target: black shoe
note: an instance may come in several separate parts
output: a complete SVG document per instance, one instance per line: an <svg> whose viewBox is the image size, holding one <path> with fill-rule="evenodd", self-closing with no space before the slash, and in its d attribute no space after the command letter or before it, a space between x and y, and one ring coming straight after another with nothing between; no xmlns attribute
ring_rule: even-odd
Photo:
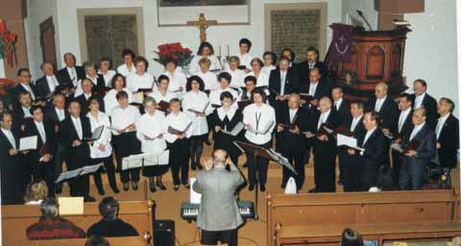
<svg viewBox="0 0 461 246"><path fill-rule="evenodd" d="M338 180L337 184L339 185L343 185L343 182L340 180Z"/></svg>
<svg viewBox="0 0 461 246"><path fill-rule="evenodd" d="M166 186L160 181L157 181L156 184L156 186L160 188L160 190L166 190Z"/></svg>
<svg viewBox="0 0 461 246"><path fill-rule="evenodd" d="M190 189L190 184L184 184L184 186L185 188Z"/></svg>
<svg viewBox="0 0 461 246"><path fill-rule="evenodd" d="M279 186L283 189L285 189L286 185L286 182L282 182L281 186Z"/></svg>
<svg viewBox="0 0 461 246"><path fill-rule="evenodd" d="M62 190L63 186L62 184L57 184L55 188L55 194L62 194Z"/></svg>
<svg viewBox="0 0 461 246"><path fill-rule="evenodd" d="M156 188L154 183L152 182L149 183L150 192L155 193L156 192Z"/></svg>
<svg viewBox="0 0 461 246"><path fill-rule="evenodd" d="M179 185L174 185L174 191L178 191L179 189Z"/></svg>
<svg viewBox="0 0 461 246"><path fill-rule="evenodd" d="M87 196L84 196L84 202L94 202L97 200L89 195L85 195Z"/></svg>
<svg viewBox="0 0 461 246"><path fill-rule="evenodd" d="M132 182L132 186L133 190L138 190L138 183L133 181Z"/></svg>
<svg viewBox="0 0 461 246"><path fill-rule="evenodd" d="M200 163L196 163L196 165L200 171L201 169L202 171L203 167Z"/></svg>
<svg viewBox="0 0 461 246"><path fill-rule="evenodd" d="M307 192L310 193L317 193L320 191L316 188L312 188L314 189L311 189Z"/></svg>
<svg viewBox="0 0 461 246"><path fill-rule="evenodd" d="M112 189L115 194L118 194L120 191L117 186L111 186Z"/></svg>
<svg viewBox="0 0 461 246"><path fill-rule="evenodd" d="M249 185L249 191L253 191L255 187L255 185Z"/></svg>
<svg viewBox="0 0 461 246"><path fill-rule="evenodd" d="M192 170L196 170L197 168L196 164L194 163L195 164L191 164L191 168Z"/></svg>
<svg viewBox="0 0 461 246"><path fill-rule="evenodd" d="M104 196L105 194L105 192L103 188L101 187L102 188L98 188L98 191L99 195Z"/></svg>
<svg viewBox="0 0 461 246"><path fill-rule="evenodd" d="M128 191L129 189L129 183L127 182L125 183L123 183L123 189L124 191Z"/></svg>
<svg viewBox="0 0 461 246"><path fill-rule="evenodd" d="M204 141L205 144L209 146L211 145L211 144L208 138L207 137Z"/></svg>
<svg viewBox="0 0 461 246"><path fill-rule="evenodd" d="M260 186L260 190L261 192L265 192L266 191L266 187L264 186Z"/></svg>

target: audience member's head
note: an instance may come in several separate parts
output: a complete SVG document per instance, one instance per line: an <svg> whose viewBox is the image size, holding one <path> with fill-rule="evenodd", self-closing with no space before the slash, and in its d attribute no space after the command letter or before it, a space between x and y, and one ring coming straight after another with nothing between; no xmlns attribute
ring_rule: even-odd
<svg viewBox="0 0 461 246"><path fill-rule="evenodd" d="M48 188L45 181L41 180L43 181L37 182L31 182L27 185L26 192L24 197L24 201L27 202L45 200L48 195Z"/></svg>
<svg viewBox="0 0 461 246"><path fill-rule="evenodd" d="M341 238L340 246L363 246L363 241L361 235L357 232L351 229L348 228L343 231Z"/></svg>
<svg viewBox="0 0 461 246"><path fill-rule="evenodd" d="M118 201L114 198L110 196L106 197L100 202L99 207L99 212L102 217L106 220L116 220L118 216L119 206L119 205Z"/></svg>
<svg viewBox="0 0 461 246"><path fill-rule="evenodd" d="M89 237L85 243L85 245L83 246L110 246L109 242L105 239L102 237L94 235L93 235Z"/></svg>
<svg viewBox="0 0 461 246"><path fill-rule="evenodd" d="M452 246L461 246L461 236L457 236L456 238L455 236L452 240Z"/></svg>
<svg viewBox="0 0 461 246"><path fill-rule="evenodd" d="M40 210L43 216L48 217L58 217L59 213L59 204L55 197L48 196L50 197L46 197L40 205Z"/></svg>

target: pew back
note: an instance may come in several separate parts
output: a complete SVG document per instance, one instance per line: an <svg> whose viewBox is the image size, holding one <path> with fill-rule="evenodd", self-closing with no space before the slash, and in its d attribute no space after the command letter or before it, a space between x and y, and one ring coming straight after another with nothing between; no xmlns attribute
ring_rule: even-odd
<svg viewBox="0 0 461 246"><path fill-rule="evenodd" d="M29 205L9 205L1 207L2 225L2 232L4 245L23 245L17 242L19 242L27 240L26 233L27 227L37 222L41 214L39 206ZM132 225L138 232L142 238L146 232L152 236L153 231L154 209L154 203L151 199L147 201L120 201L119 218ZM84 214L78 215L67 215L62 217L72 222L77 226L86 231L90 226L101 219L99 212L98 203L84 203Z"/></svg>
<svg viewBox="0 0 461 246"><path fill-rule="evenodd" d="M347 193L325 193L286 195L282 194L269 195L267 201L267 220L268 224L267 229L268 245L273 245L276 232L276 224L281 224L283 227L288 226L306 226L313 225L321 227L334 224L339 225L343 225L394 222L451 221L456 220L456 206L457 196L453 190L430 190L426 191L398 191L371 193L367 192Z"/></svg>

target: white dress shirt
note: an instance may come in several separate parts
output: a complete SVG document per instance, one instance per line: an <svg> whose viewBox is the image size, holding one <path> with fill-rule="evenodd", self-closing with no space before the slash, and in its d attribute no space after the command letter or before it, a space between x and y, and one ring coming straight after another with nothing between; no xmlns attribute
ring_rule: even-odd
<svg viewBox="0 0 461 246"><path fill-rule="evenodd" d="M31 114L30 112L30 108L32 107L26 107L22 106L21 108L22 108L24 114L24 118L28 118L33 116Z"/></svg>
<svg viewBox="0 0 461 246"><path fill-rule="evenodd" d="M312 62L314 63L308 63L309 69L309 70L314 68L316 63L317 62Z"/></svg>
<svg viewBox="0 0 461 246"><path fill-rule="evenodd" d="M409 107L409 108L405 110L400 112L400 114L398 124L398 132L399 134L402 130L402 128L407 118L411 111L411 107Z"/></svg>
<svg viewBox="0 0 461 246"><path fill-rule="evenodd" d="M257 78L256 88L257 87L268 86L269 84L269 75L261 71L259 75L260 76L255 76L254 72L253 71L249 73L248 74L246 77L251 76L253 76ZM267 95L269 95L269 91L267 88L265 91Z"/></svg>
<svg viewBox="0 0 461 246"><path fill-rule="evenodd" d="M165 94L163 94L158 90L155 91L149 94L149 97L153 97L158 104L161 100L162 101L169 103L171 99L176 98L178 98L178 94L173 92L171 92L167 90Z"/></svg>
<svg viewBox="0 0 461 246"><path fill-rule="evenodd" d="M360 117L354 117L352 120L351 126L350 127L350 131L353 132L362 118L364 116L362 115L358 116Z"/></svg>
<svg viewBox="0 0 461 246"><path fill-rule="evenodd" d="M334 106L337 111L339 111L340 108L343 101L343 100L341 97L340 99L334 102Z"/></svg>
<svg viewBox="0 0 461 246"><path fill-rule="evenodd" d="M272 132L275 126L275 112L274 108L267 104L263 104L260 106L258 106L254 103L247 106L243 111L243 123L252 127L253 131L249 130L247 130L244 137L252 143L260 145L268 143L272 138ZM265 128L272 123L272 127L268 130L266 134L256 133L254 131L261 131L265 129Z"/></svg>
<svg viewBox="0 0 461 246"><path fill-rule="evenodd" d="M191 120L186 113L182 112L180 112L176 114L174 113L170 113L166 118L167 124L167 128L171 127L175 129L180 130L184 129L190 124ZM178 138L178 136L174 134L172 134L167 131L165 138L166 138L167 142L171 143L175 142ZM186 138L190 138L192 135L192 127L189 127L189 128L185 133Z"/></svg>
<svg viewBox="0 0 461 246"><path fill-rule="evenodd" d="M208 133L208 126L207 122L206 117L198 116L194 113L189 111L189 109L199 111L203 111L204 107L209 101L208 96L204 92L200 91L196 92L190 91L185 94L182 102L183 110L189 117L193 121L192 128L192 136L199 136ZM208 115L213 111L210 103L205 110L205 114Z"/></svg>
<svg viewBox="0 0 461 246"><path fill-rule="evenodd" d="M75 86L76 86L76 90L74 94L74 97L77 97L83 94L82 84L82 80L78 80L78 81ZM96 77L91 77L87 75L86 74L86 78L90 80L93 84L93 87L97 86L97 83L98 75L94 76Z"/></svg>
<svg viewBox="0 0 461 246"><path fill-rule="evenodd" d="M57 115L58 119L60 122L63 121L66 117L65 110L63 109L59 109L56 107L54 107L54 109Z"/></svg>
<svg viewBox="0 0 461 246"><path fill-rule="evenodd" d="M156 89L156 85L154 82L154 77L147 73L142 74L144 75L139 75L136 73L131 73L133 74L129 74L126 78L126 87L133 95L133 99L132 97L133 102L138 103L142 103L141 93L136 92L140 89L150 89L154 90Z"/></svg>
<svg viewBox="0 0 461 246"><path fill-rule="evenodd" d="M365 146L365 145L369 138L377 128L378 127L374 127L372 130L368 130L366 133L365 138L364 136L364 140L362 144L362 147Z"/></svg>
<svg viewBox="0 0 461 246"><path fill-rule="evenodd" d="M298 110L298 108L295 109L289 108L289 114L290 124L292 124L294 120L294 116L295 117Z"/></svg>
<svg viewBox="0 0 461 246"><path fill-rule="evenodd" d="M422 107L422 105L424 98L426 94L425 92L420 95L415 97L413 109L417 109Z"/></svg>
<svg viewBox="0 0 461 246"><path fill-rule="evenodd" d="M444 125L447 119L451 114L451 113L446 114L448 115L442 116L438 119L438 122L436 128L436 139L438 140L439 138Z"/></svg>
<svg viewBox="0 0 461 246"><path fill-rule="evenodd" d="M80 117L76 118L72 116L71 117L72 121L75 128L77 132L78 136L80 140L83 140L83 132L82 125L80 119Z"/></svg>
<svg viewBox="0 0 461 246"><path fill-rule="evenodd" d="M277 68L273 65L269 65L271 66L266 66L262 67L261 72L265 73L268 77L273 69L274 70Z"/></svg>
<svg viewBox="0 0 461 246"><path fill-rule="evenodd" d="M75 84L77 80L77 72L75 66L71 67L66 67L68 73L73 84Z"/></svg>
<svg viewBox="0 0 461 246"><path fill-rule="evenodd" d="M115 89L110 89L112 90L108 91L104 97L104 102L105 112L110 116L111 116L114 109L119 106L119 104L116 98L116 95L118 91ZM132 98L133 97L131 92L128 89L124 88L123 87L123 91L127 92L128 96L128 102L130 103L133 101Z"/></svg>
<svg viewBox="0 0 461 246"><path fill-rule="evenodd" d="M185 93L186 88L187 78L185 74L181 71L177 69L174 73L171 73L167 71L166 71L161 75L166 75L169 79L168 91L178 93L181 87L182 87L182 91L180 93L181 95Z"/></svg>
<svg viewBox="0 0 461 246"><path fill-rule="evenodd" d="M104 158L110 156L112 153L111 139L112 135L110 129L107 128L110 127L110 121L108 116L104 112L99 112L97 117L94 117L89 111L87 115L88 119L89 117L91 128L92 134L95 130L95 129L101 126L104 126L104 128L100 138L94 142L90 147L90 154L91 158L95 159L100 158ZM98 148L102 145L106 146L105 147L103 152Z"/></svg>
<svg viewBox="0 0 461 246"><path fill-rule="evenodd" d="M41 139L43 143L46 143L47 139L46 138L46 134L43 122L38 122L34 120L34 122L35 124Z"/></svg>
<svg viewBox="0 0 461 246"><path fill-rule="evenodd" d="M227 117L230 122L233 118L237 110L238 109L234 107L230 107L228 111L225 111L224 107L219 107L221 108L217 108L217 111L216 109L219 118L221 121L225 121L224 120L227 115ZM232 130L230 129L224 129L227 130Z"/></svg>
<svg viewBox="0 0 461 246"><path fill-rule="evenodd" d="M105 86L109 88L113 87L112 86L112 80L113 76L117 73L116 72L115 70L109 70L105 73L107 74L102 73L102 72L100 69L98 72L99 75L103 76L105 82Z"/></svg>
<svg viewBox="0 0 461 246"><path fill-rule="evenodd" d="M30 93L32 100L35 100L36 98L34 93L30 85L28 83L27 85L25 84L20 83L20 84L26 91Z"/></svg>
<svg viewBox="0 0 461 246"><path fill-rule="evenodd" d="M410 136L410 139L408 140L412 141L414 137L418 134L420 130L424 127L425 123L424 121L423 123L419 125L415 125L412 132Z"/></svg>
<svg viewBox="0 0 461 246"><path fill-rule="evenodd" d="M326 122L330 114L331 110L330 108L328 111L321 113L321 115L320 115L317 127L317 130L319 130L322 124Z"/></svg>
<svg viewBox="0 0 461 246"><path fill-rule="evenodd" d="M246 68L251 70L251 61L253 58L254 57L247 53L246 53L242 55L243 54L239 53L236 56L238 57L240 61L240 65L246 66Z"/></svg>
<svg viewBox="0 0 461 246"><path fill-rule="evenodd" d="M280 70L280 95L284 95L285 94L284 91L286 79L287 73L287 71L284 71Z"/></svg>
<svg viewBox="0 0 461 246"><path fill-rule="evenodd" d="M319 82L314 83L310 82L309 91L309 93L307 93L311 96L314 96L316 91L316 89L318 85Z"/></svg>
<svg viewBox="0 0 461 246"><path fill-rule="evenodd" d="M119 106L114 109L113 109L111 117L111 127L120 130L124 129L130 125L136 123L140 116L141 116L138 108L134 106L130 105L129 105L125 108L123 108ZM112 131L113 135L121 135L116 130ZM124 131L128 133L128 129Z"/></svg>
<svg viewBox="0 0 461 246"><path fill-rule="evenodd" d="M239 69L232 70L228 68L224 71L227 72L231 75L231 86L234 87L245 87L244 78L246 77L245 72Z"/></svg>
<svg viewBox="0 0 461 246"><path fill-rule="evenodd" d="M130 74L132 74L136 73L136 69L133 63L132 62L131 69L129 69L127 65L125 63L117 67L116 71L126 77Z"/></svg>
<svg viewBox="0 0 461 246"><path fill-rule="evenodd" d="M46 78L50 92L54 92L57 86L59 86L58 80L57 79L55 75L51 75L53 76L46 76Z"/></svg>
<svg viewBox="0 0 461 246"><path fill-rule="evenodd" d="M375 106L374 110L377 112L381 112L380 111L387 97L387 95L382 98L377 98L375 105Z"/></svg>
<svg viewBox="0 0 461 246"><path fill-rule="evenodd" d="M0 128L1 130L7 138L10 143L13 147L15 149L17 148L16 141L13 134L11 130L7 130L3 128Z"/></svg>
<svg viewBox="0 0 461 246"><path fill-rule="evenodd" d="M160 134L166 135L167 129L167 123L166 118L163 113L159 111L155 111L153 115L146 113L140 117L136 124L137 132L136 134L138 139L141 143L141 149L143 153L149 153L154 155L154 158L149 158L149 160L157 164L161 164L163 165L168 164L169 151L165 149L167 148L165 137L157 138ZM150 138L155 138L152 140L147 140L146 137Z"/></svg>
<svg viewBox="0 0 461 246"><path fill-rule="evenodd" d="M218 83L216 74L212 73L213 72L208 71L205 73L201 72L201 71L194 75L200 76L199 77L203 80L204 84L204 90L210 90L210 91L215 89L218 87Z"/></svg>

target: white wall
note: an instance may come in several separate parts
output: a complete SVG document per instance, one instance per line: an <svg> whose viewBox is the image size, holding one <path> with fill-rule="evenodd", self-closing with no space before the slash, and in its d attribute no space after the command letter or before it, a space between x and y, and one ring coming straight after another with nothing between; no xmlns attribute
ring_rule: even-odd
<svg viewBox="0 0 461 246"><path fill-rule="evenodd" d="M53 16L53 20L55 27L57 33L58 27L57 0L27 0L28 10L28 15L24 22L26 34L26 39L28 54L29 70L30 68L34 80L42 76L42 73L40 69L40 66L42 62L42 52L40 42L40 23ZM56 33L55 37L55 42L57 49L57 59L61 60L59 45L59 41Z"/></svg>
<svg viewBox="0 0 461 246"><path fill-rule="evenodd" d="M80 50L78 34L77 9L82 8L105 8L128 7L143 7L145 50L145 55L151 62L154 56L154 52L159 44L170 42L179 41L195 50L199 43L199 29L190 27L158 27L157 23L156 0L57 0L58 26L57 32L59 36L59 40L58 53L73 52L79 61L80 55ZM242 37L246 37L253 41L254 47L250 53L259 56L264 52L264 4L269 3L294 3L317 2L328 2L327 17L328 24L341 21L341 0L251 0L251 25L229 26L214 26L207 29L207 38L213 45L226 44L231 44L231 53L236 53L238 50L238 40ZM328 29L327 40L327 48L331 39L331 33ZM155 73L161 68L158 65L150 67L154 67ZM62 65L58 63L58 68Z"/></svg>
<svg viewBox="0 0 461 246"><path fill-rule="evenodd" d="M406 76L407 85L411 87L412 83L415 79L422 78L428 82L428 90L431 95L437 99L443 96L448 97L458 103L458 97L457 62L457 40L456 17L456 0L425 0L425 13L404 14L404 19L408 21L411 25L412 32L407 35L406 49L403 74ZM459 103L455 106L460 107Z"/></svg>
<svg viewBox="0 0 461 246"><path fill-rule="evenodd" d="M5 78L5 74L4 63L3 59L0 58L0 78Z"/></svg>
<svg viewBox="0 0 461 246"><path fill-rule="evenodd" d="M356 10L361 10L367 19L371 26L373 30L377 30L378 26L378 12L374 8L374 0L342 0L342 22L347 24L351 24L350 17L353 17L359 20L362 20L357 14ZM366 24L362 21L365 28L368 29Z"/></svg>

